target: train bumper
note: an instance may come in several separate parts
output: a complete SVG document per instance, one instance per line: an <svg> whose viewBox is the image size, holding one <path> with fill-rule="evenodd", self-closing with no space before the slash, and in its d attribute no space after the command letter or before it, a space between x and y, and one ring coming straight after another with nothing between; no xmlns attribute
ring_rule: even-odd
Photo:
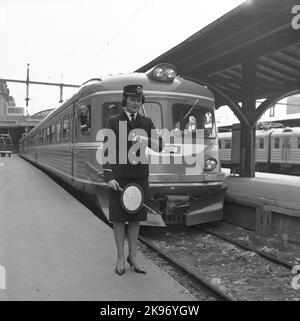
<svg viewBox="0 0 300 321"><path fill-rule="evenodd" d="M204 223L218 221L223 219L223 207L225 195L227 188L220 188L212 190L205 194L197 197L190 197L186 195L167 195L163 212L164 221L167 225L172 224L182 224L188 226Z"/></svg>
<svg viewBox="0 0 300 321"><path fill-rule="evenodd" d="M187 226L210 222L221 220L223 219L223 207L225 195L227 187L211 193L207 195L203 195L196 200L192 200L190 203L190 211L188 211L185 218L186 222L185 223Z"/></svg>

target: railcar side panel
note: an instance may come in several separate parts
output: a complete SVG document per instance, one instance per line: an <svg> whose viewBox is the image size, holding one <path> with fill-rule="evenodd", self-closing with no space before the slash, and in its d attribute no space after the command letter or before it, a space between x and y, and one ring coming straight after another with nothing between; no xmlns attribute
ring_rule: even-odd
<svg viewBox="0 0 300 321"><path fill-rule="evenodd" d="M101 80L94 80L83 85L73 97L49 115L27 135L20 142L20 154L27 159L46 169L78 189L86 191L99 201L99 209L108 215L107 185L103 179L103 169L100 159L103 146L103 138L100 134L110 116L121 111L122 88L128 84L139 83L143 85L146 100L142 112L151 118L157 130L175 131L174 141L169 141L166 132L161 133L166 142L165 149L157 155L159 162L154 164L150 162L149 171L150 195L149 204L162 215L156 215L149 213L147 224L156 225L179 223L190 225L222 219L222 212L224 197L226 189L222 188L224 175L221 171L219 159L218 140L214 117L214 98L208 89L196 83L177 77L171 81L166 81L155 80L150 73L142 74L133 73L128 75L109 76ZM176 141L175 137L181 137L181 131L190 135L191 141ZM195 160L191 163L185 162L176 165L177 160L185 158ZM153 150L147 149L147 156L149 160L153 155ZM196 129L200 129L201 135L195 138ZM225 150L229 158L229 149Z"/></svg>
<svg viewBox="0 0 300 321"><path fill-rule="evenodd" d="M267 130L256 130L256 139L255 158L257 171L258 170L289 173L296 174L300 173L300 127L288 128L279 128ZM226 139L231 138L231 133L219 133L219 138L220 142L219 147L219 154L221 163L225 168L228 164L228 154L225 154Z"/></svg>

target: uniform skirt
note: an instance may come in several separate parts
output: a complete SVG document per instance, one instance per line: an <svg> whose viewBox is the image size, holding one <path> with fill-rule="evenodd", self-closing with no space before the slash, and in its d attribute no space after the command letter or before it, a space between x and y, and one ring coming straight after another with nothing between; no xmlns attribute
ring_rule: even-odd
<svg viewBox="0 0 300 321"><path fill-rule="evenodd" d="M145 207L142 207L140 211L136 213L132 214L125 211L122 206L121 201L121 192L113 190L113 189L109 188L109 222L120 222L143 221L147 221L147 211ZM148 178L129 178L131 179L123 178L116 178L121 188L123 188L127 185L132 183L136 183L143 189L144 195L144 201L147 200L148 192Z"/></svg>

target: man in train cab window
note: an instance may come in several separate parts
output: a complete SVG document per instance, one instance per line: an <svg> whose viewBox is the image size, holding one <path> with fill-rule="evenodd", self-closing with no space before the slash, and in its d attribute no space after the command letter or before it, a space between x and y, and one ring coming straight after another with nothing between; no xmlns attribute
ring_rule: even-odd
<svg viewBox="0 0 300 321"><path fill-rule="evenodd" d="M135 273L147 273L139 264L137 257L137 243L139 232L139 222L147 220L147 212L144 207L136 213L129 213L122 207L121 200L121 192L124 187L129 184L134 183L139 185L143 191L145 201L147 200L148 188L149 164L130 160L131 146L137 143L150 148L158 152L162 151L164 145L161 137L151 137L151 133L156 132L151 118L142 115L138 112L145 100L142 85L126 85L123 90L123 98L121 103L124 109L120 114L112 116L108 119L107 128L111 129L115 133L116 141L115 154L116 152L116 164L107 163L103 165L104 180L108 183L109 191L109 219L113 224L114 236L117 249L117 259L115 268L115 272L119 275L125 274L125 260L124 245L126 229L126 223L128 223L127 230L129 254L127 257L127 261ZM127 137L126 162L120 161L124 157L119 150L121 137ZM137 135L132 138L127 135L135 129L143 130L146 136ZM121 127L126 129L124 133L119 133ZM119 126L121 122L126 126L123 127Z"/></svg>
<svg viewBox="0 0 300 321"><path fill-rule="evenodd" d="M82 134L86 134L90 133L91 130L90 125L90 113L89 106L88 106L84 104L82 105L80 105L79 109L80 127Z"/></svg>

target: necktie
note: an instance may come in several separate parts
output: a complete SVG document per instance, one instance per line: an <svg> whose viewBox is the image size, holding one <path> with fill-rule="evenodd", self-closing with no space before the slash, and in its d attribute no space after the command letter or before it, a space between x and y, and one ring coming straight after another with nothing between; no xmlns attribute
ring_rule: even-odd
<svg viewBox="0 0 300 321"><path fill-rule="evenodd" d="M130 124L133 125L135 120L135 116L134 113L131 113L130 116Z"/></svg>

